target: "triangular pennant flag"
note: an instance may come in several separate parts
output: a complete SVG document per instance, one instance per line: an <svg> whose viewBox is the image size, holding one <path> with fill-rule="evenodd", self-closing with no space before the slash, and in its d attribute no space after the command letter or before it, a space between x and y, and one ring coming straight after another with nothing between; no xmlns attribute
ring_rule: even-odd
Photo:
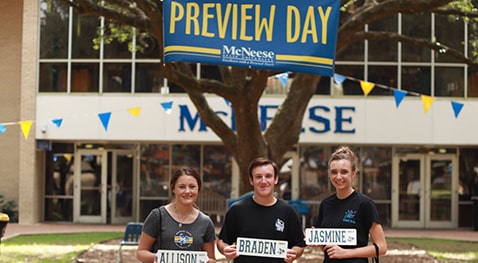
<svg viewBox="0 0 478 263"><path fill-rule="evenodd" d="M288 76L289 75L288 72L284 72L286 73L283 73L275 75L276 78L281 82L284 87L286 87L287 86Z"/></svg>
<svg viewBox="0 0 478 263"><path fill-rule="evenodd" d="M334 74L333 76L334 80L337 84L341 84L345 81L346 77L342 75L338 74Z"/></svg>
<svg viewBox="0 0 478 263"><path fill-rule="evenodd" d="M136 108L132 108L128 109L128 112L132 115L138 117L140 114L141 108L139 107L134 107Z"/></svg>
<svg viewBox="0 0 478 263"><path fill-rule="evenodd" d="M50 121L58 128L60 128L62 123L63 118L62 120L62 118L57 118L59 119L54 119Z"/></svg>
<svg viewBox="0 0 478 263"><path fill-rule="evenodd" d="M364 81L360 81L361 87L363 91L363 92L366 96L372 91L375 86L375 84L373 83L368 82Z"/></svg>
<svg viewBox="0 0 478 263"><path fill-rule="evenodd" d="M452 101L451 104L452 107L454 112L455 118L457 118L461 111L464 105L463 103Z"/></svg>
<svg viewBox="0 0 478 263"><path fill-rule="evenodd" d="M167 101L169 102L165 102L161 103L162 108L163 107L167 114L169 114L173 111L172 110L173 101Z"/></svg>
<svg viewBox="0 0 478 263"><path fill-rule="evenodd" d="M407 92L406 91L394 89L393 92L396 104L397 109L398 108L404 98L407 94Z"/></svg>
<svg viewBox="0 0 478 263"><path fill-rule="evenodd" d="M31 121L20 121L19 123L25 139L27 139L33 122Z"/></svg>
<svg viewBox="0 0 478 263"><path fill-rule="evenodd" d="M5 128L4 124L0 124L0 134L5 133L7 129Z"/></svg>
<svg viewBox="0 0 478 263"><path fill-rule="evenodd" d="M98 118L99 117L102 124L105 130L106 131L107 131L111 115L111 112L105 112L107 113L102 113L98 114Z"/></svg>
<svg viewBox="0 0 478 263"><path fill-rule="evenodd" d="M430 96L425 95L421 95L421 98L423 106L424 112L427 113L429 109L430 108L432 103L434 102L435 98Z"/></svg>

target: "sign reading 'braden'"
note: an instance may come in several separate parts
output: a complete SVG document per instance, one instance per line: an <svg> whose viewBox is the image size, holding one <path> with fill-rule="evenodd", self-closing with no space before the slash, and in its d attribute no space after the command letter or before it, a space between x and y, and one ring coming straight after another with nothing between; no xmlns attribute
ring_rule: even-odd
<svg viewBox="0 0 478 263"><path fill-rule="evenodd" d="M208 259L207 253L204 251L192 251L170 250L158 250L156 254L156 262L159 263L207 263Z"/></svg>
<svg viewBox="0 0 478 263"><path fill-rule="evenodd" d="M278 240L257 239L247 238L238 238L236 243L237 247L237 252L239 255L243 255L263 257L284 258L286 257L286 253L288 248L288 241Z"/></svg>
<svg viewBox="0 0 478 263"><path fill-rule="evenodd" d="M305 239L307 245L325 245L330 244L345 245L349 245L353 246L357 244L357 238L356 229L334 228L307 228L306 231L306 241Z"/></svg>

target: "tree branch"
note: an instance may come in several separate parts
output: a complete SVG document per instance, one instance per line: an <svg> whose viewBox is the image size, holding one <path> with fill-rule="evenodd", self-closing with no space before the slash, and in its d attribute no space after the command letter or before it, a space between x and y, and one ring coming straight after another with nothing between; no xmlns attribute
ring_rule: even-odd
<svg viewBox="0 0 478 263"><path fill-rule="evenodd" d="M410 45L429 48L429 49L434 50L441 53L445 53L448 55L458 59L459 62L467 64L474 70L478 70L478 63L469 58L465 57L463 53L455 49L442 44L439 41L435 42L426 39L420 38L411 37L393 32L386 32L371 31L367 32L359 32L355 34L356 40L365 40L363 39L372 40L392 41L401 42Z"/></svg>

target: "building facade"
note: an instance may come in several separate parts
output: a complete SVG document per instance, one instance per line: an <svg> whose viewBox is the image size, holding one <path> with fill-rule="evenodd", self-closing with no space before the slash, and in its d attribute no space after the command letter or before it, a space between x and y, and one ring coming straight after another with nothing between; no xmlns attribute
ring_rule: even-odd
<svg viewBox="0 0 478 263"><path fill-rule="evenodd" d="M107 45L100 39L93 43L98 28L109 29L104 19L77 14L56 0L21 1L7 0L0 4L1 17L0 50L2 55L1 98L0 143L2 147L0 196L18 203L20 223L59 221L65 222L119 224L134 220L142 221L152 208L167 202L170 197L169 178L178 166L189 165L201 172L205 190L217 193L226 199L238 197L240 191L238 169L218 137L204 126L188 97L162 76L157 42L149 38L136 39L147 47L140 53L129 53L128 43L113 42ZM360 172L354 188L375 199L384 226L396 228L466 228L472 226L472 196L478 195L478 140L475 113L478 109L478 92L477 75L465 64L443 52L426 51L394 42L363 41L347 50L337 58L336 73L343 77L342 81L322 78L315 97L309 102L299 143L284 156L277 193L286 200L300 200L312 209L306 223L313 223L320 200L334 192L327 178L327 158L334 149L341 145L350 145L360 156ZM425 38L441 40L445 44L467 54L472 49L465 44L473 37L471 25L431 14L417 16L396 15L380 23L367 25L366 30L379 30L419 35ZM260 120L264 128L285 97L289 83L272 76L260 104ZM231 128L235 120L230 105L220 97L210 95L207 100ZM219 78L214 66L195 65L198 77ZM364 95L363 83L376 83L368 96ZM397 101L400 90L407 93L403 100Z"/></svg>

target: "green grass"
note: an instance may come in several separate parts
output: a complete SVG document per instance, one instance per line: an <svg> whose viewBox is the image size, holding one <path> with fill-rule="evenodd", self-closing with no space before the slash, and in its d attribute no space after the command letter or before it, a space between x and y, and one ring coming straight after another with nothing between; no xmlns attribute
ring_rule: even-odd
<svg viewBox="0 0 478 263"><path fill-rule="evenodd" d="M97 243L108 240L122 238L123 232L95 232L93 233L51 234L25 235L15 237L2 241L0 248L0 261L3 263L21 263L25 262L34 263L69 263L74 262L77 256L81 253ZM478 242L457 241L441 239L409 238L387 238L387 242L410 244L419 249L425 250L431 255L443 262L451 263L452 262L478 263Z"/></svg>
<svg viewBox="0 0 478 263"><path fill-rule="evenodd" d="M458 241L441 239L413 238L387 238L387 242L393 242L407 244L411 244L420 249L427 251L427 253L431 255L442 262L461 262L474 263L478 262L478 243L476 242Z"/></svg>
<svg viewBox="0 0 478 263"><path fill-rule="evenodd" d="M95 232L93 233L50 234L26 235L15 237L2 241L0 249L0 261L3 263L19 263L23 262L40 263L68 263L75 262L76 256L90 247L99 242L113 239L122 238L123 232Z"/></svg>

